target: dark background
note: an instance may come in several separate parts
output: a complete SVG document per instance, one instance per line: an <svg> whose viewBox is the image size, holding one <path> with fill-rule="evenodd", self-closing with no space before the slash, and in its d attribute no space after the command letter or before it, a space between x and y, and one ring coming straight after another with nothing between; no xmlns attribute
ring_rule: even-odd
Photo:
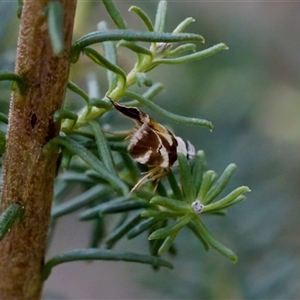
<svg viewBox="0 0 300 300"><path fill-rule="evenodd" d="M214 217L206 218L205 222L213 234L237 253L240 261L235 265L213 250L206 253L193 235L186 231L179 235L178 246L178 256L174 261L175 271L163 270L155 272L148 266L124 263L104 262L63 264L55 268L45 287L45 299L296 299L300 299L299 234L300 117L300 100L299 79L300 71L299 2L281 2L169 1L167 31L172 31L181 20L191 16L197 20L185 30L203 35L206 41L205 45L198 44L196 49L202 49L224 41L228 46L230 51L223 51L205 60L177 66L162 66L150 73L151 80L165 83L165 91L157 97L157 103L175 113L211 120L216 128L212 133L203 128L168 124L176 133L191 141L197 148L205 151L209 168L221 172L231 161L239 165L232 186L248 185L252 191L244 202L232 208L226 218ZM13 70L19 21L16 17L17 1L0 2L0 70ZM76 221L76 215L71 215L60 220L48 257L73 248L81 248L87 246L89 225ZM101 1L79 1L74 38L96 30L98 21L105 20L113 27ZM117 5L130 25L135 29L143 30L144 26L134 14L127 11L131 5L141 6L154 20L157 1L117 1ZM72 68L72 80L86 90L87 72L96 71L101 79L105 75L85 58L81 58L80 62ZM146 235L132 242L123 241L116 249L146 251ZM7 113L10 97L9 82L0 82L0 110ZM121 66L128 72L131 68L134 56L127 50L121 50L119 60ZM98 82L105 94L106 82ZM72 102L74 96L68 94L68 100ZM167 124L165 120L157 118L160 122Z"/></svg>

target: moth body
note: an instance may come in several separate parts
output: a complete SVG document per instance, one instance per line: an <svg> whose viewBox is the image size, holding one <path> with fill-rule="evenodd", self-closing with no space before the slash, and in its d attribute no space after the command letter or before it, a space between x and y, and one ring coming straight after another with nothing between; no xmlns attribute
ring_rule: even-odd
<svg viewBox="0 0 300 300"><path fill-rule="evenodd" d="M167 129L165 127L154 120L149 116L135 107L130 107L124 106L110 99L115 108L120 112L134 121L136 125L131 134L127 137L128 141L128 152L135 161L153 167L134 187L132 191L134 190L146 182L158 179L168 174L171 167L177 162L177 153L182 153L189 158L195 155L195 147L188 141L184 143L183 139L174 135Z"/></svg>

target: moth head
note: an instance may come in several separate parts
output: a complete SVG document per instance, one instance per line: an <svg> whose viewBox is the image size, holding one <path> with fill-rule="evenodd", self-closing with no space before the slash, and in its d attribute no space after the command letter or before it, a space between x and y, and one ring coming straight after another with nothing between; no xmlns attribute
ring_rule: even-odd
<svg viewBox="0 0 300 300"><path fill-rule="evenodd" d="M135 107L129 107L122 105L108 97L112 103L115 108L124 115L130 118L138 124L141 124L146 122L147 120L145 119L149 118L148 116L137 108Z"/></svg>

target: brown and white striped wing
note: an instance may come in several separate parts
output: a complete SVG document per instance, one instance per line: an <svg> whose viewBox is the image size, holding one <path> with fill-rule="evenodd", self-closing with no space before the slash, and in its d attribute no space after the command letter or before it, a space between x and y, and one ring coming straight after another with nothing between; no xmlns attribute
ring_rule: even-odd
<svg viewBox="0 0 300 300"><path fill-rule="evenodd" d="M171 166L175 161L173 157L175 148L175 156L177 143L173 146L162 136L157 132L150 127L147 123L143 123L140 127L136 129L130 137L129 141L128 150L133 159L141 164L145 164L151 166L159 166L163 168L167 168Z"/></svg>

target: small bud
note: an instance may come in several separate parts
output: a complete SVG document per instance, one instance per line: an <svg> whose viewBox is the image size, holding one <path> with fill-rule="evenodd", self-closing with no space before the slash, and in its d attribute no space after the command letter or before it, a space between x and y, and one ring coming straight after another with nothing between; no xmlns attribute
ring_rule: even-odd
<svg viewBox="0 0 300 300"><path fill-rule="evenodd" d="M160 43L157 43L156 51L155 51L157 54L169 49L172 47L172 43L158 42Z"/></svg>
<svg viewBox="0 0 300 300"><path fill-rule="evenodd" d="M197 201L194 201L191 205L195 213L199 214L201 213L204 206L205 205L201 204L200 200L195 200Z"/></svg>

